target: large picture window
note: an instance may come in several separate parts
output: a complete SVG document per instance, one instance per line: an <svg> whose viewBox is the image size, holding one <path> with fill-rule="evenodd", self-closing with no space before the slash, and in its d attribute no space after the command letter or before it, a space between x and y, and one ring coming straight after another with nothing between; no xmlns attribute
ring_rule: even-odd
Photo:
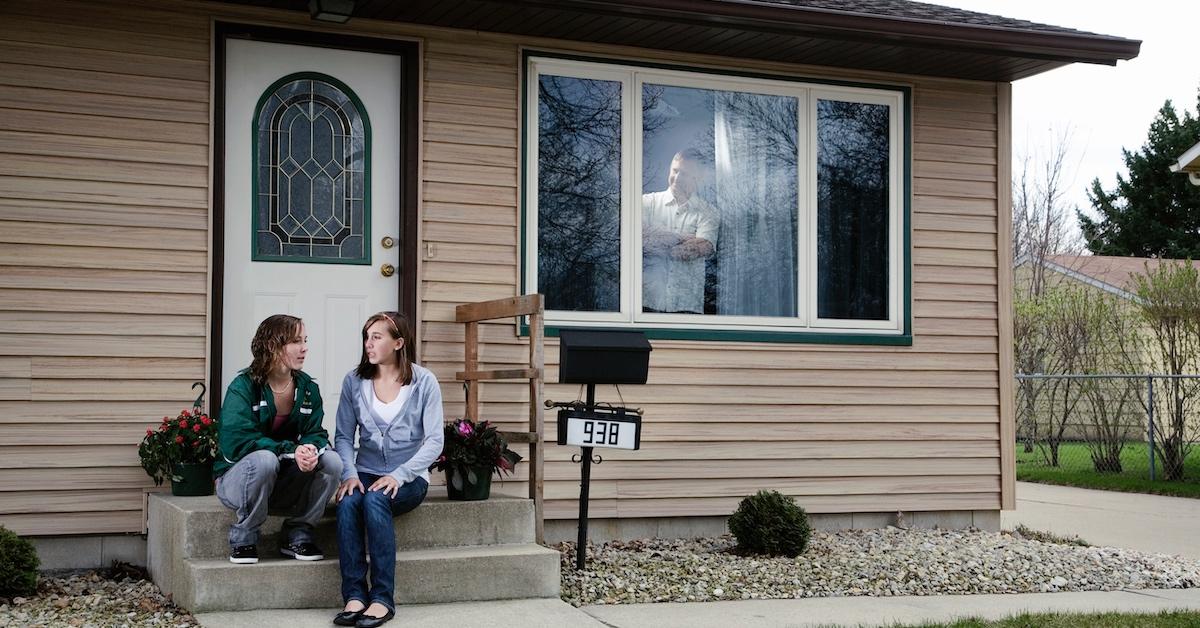
<svg viewBox="0 0 1200 628"><path fill-rule="evenodd" d="M907 335L904 155L906 92L900 88L846 86L530 56L528 60L526 104L525 289L545 294L548 324L625 326L672 332L676 338L742 331L782 339L860 336L865 340Z"/></svg>

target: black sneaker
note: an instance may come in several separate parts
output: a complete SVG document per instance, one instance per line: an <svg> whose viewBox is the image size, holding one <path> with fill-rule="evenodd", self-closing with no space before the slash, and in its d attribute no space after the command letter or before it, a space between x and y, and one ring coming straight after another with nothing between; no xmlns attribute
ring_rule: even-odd
<svg viewBox="0 0 1200 628"><path fill-rule="evenodd" d="M258 562L259 557L256 545L243 545L232 548L228 559L233 563L238 564L253 564Z"/></svg>
<svg viewBox="0 0 1200 628"><path fill-rule="evenodd" d="M299 560L312 561L320 560L324 558L323 553L317 545L311 542L299 542L286 545L280 547L280 553L284 555L292 557Z"/></svg>

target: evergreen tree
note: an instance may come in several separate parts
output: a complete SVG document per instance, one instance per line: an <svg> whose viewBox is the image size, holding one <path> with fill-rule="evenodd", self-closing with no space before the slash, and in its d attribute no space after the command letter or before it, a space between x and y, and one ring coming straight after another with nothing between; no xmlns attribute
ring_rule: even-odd
<svg viewBox="0 0 1200 628"><path fill-rule="evenodd" d="M1186 175L1171 172L1169 166L1200 140L1200 120L1185 109L1181 120L1168 99L1151 124L1147 141L1138 152L1122 151L1129 178L1118 174L1116 189L1106 192L1097 178L1093 180L1088 196L1100 219L1094 220L1076 211L1089 250L1099 255L1200 259L1200 186L1191 185Z"/></svg>

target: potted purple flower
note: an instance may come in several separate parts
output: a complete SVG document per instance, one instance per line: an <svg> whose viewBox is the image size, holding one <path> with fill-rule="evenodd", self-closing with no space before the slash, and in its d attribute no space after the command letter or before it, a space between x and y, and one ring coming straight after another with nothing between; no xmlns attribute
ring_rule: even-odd
<svg viewBox="0 0 1200 628"><path fill-rule="evenodd" d="M444 426L444 444L442 453L430 468L445 472L448 497L452 500L486 500L490 494L491 477L495 473L512 473L522 457L508 448L507 442L489 421L483 421L477 424L468 419L459 419Z"/></svg>

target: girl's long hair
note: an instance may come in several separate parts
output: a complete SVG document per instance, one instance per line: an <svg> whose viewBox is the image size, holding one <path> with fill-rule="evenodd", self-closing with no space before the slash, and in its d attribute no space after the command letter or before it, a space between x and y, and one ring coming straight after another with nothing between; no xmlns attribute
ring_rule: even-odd
<svg viewBox="0 0 1200 628"><path fill-rule="evenodd" d="M413 345L411 327L407 319L402 313L392 311L378 313L370 317L362 327L362 334L363 346L360 361L356 369L357 376L365 380L373 379L378 373L378 366L369 362L365 344L369 328L375 323L381 321L387 321L387 328L390 336L394 339L403 340L403 346L395 351L398 366L400 373L400 381L405 385L411 384L413 376L412 364L415 356Z"/></svg>
<svg viewBox="0 0 1200 628"><path fill-rule="evenodd" d="M298 338L302 320L296 317L284 314L277 314L264 319L259 325L251 342L252 362L250 366L250 377L256 384L265 385L268 376L278 364L284 347Z"/></svg>

